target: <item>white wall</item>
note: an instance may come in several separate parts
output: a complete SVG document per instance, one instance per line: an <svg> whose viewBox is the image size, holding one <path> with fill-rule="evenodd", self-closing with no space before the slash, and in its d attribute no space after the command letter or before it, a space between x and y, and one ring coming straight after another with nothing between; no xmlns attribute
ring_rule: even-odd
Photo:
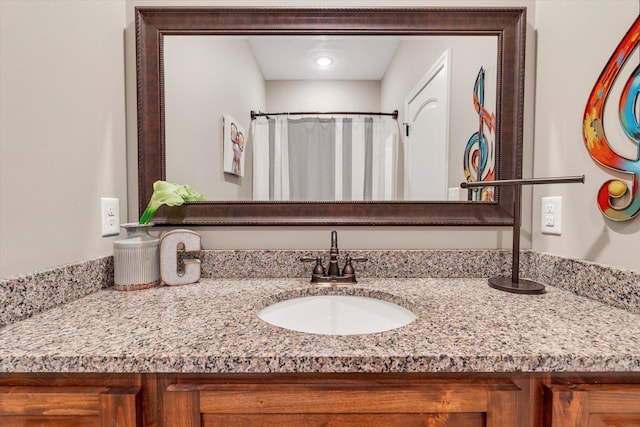
<svg viewBox="0 0 640 427"><path fill-rule="evenodd" d="M638 0L494 0L439 1L419 0L395 1L390 0L190 1L122 1L2 0L0 4L0 191L0 278L112 253L112 238L99 237L99 196L121 197L121 220L137 220L134 5L212 5L364 7L395 6L528 6L529 28L537 28L539 48L534 49L534 34L528 33L525 127L525 161L535 160L535 176L587 173L587 185L537 188L533 204L525 198L525 215L534 212L533 232L525 217L522 246L526 247L533 234L535 249L638 269L640 261L632 250L638 243L639 219L616 225L601 217L593 199L600 184L610 176L594 163L582 145L581 118L589 91L621 36L638 14ZM502 229L460 229L446 228L340 227L342 248L419 248L510 247L510 232ZM204 235L206 248L290 248L327 249L331 227L208 227L198 230ZM559 237L539 236L539 195L565 195L565 233ZM533 59L538 58L535 155L532 146ZM126 93L122 82L123 58L122 29L126 27ZM127 107L127 167L125 163L123 98ZM525 162L525 176L532 172ZM128 173L128 191L123 187Z"/></svg>
<svg viewBox="0 0 640 427"><path fill-rule="evenodd" d="M125 148L124 53L125 0L64 1L36 0L1 0L0 5L0 278L112 254L113 237L101 238L100 217L100 197L119 197L121 218L126 219L127 210Z"/></svg>
<svg viewBox="0 0 640 427"><path fill-rule="evenodd" d="M267 81L267 111L272 112L295 111L378 111L380 103L380 81L331 81L327 80L307 81L293 80L295 81Z"/></svg>
<svg viewBox="0 0 640 427"><path fill-rule="evenodd" d="M252 151L250 137L250 111L265 109L265 82L247 39L206 36L171 36L164 39L165 75L166 171L168 181L190 185L209 200L252 200ZM244 177L223 173L222 120L223 115L230 115L244 130L248 144L244 151Z"/></svg>
<svg viewBox="0 0 640 427"><path fill-rule="evenodd" d="M599 188L605 181L615 178L628 179L628 175L613 175L594 161L585 147L582 135L582 120L588 96L606 63L621 39L639 14L638 0L589 1L556 0L537 2L535 18L538 39L536 81L535 134L535 176L570 175L586 174L586 183L540 187L535 190L533 208L533 249L556 254L636 269L640 269L638 250L640 243L640 219L618 223L606 219L600 212L596 204L596 195ZM563 196L563 236L542 235L540 224L540 200L541 196ZM638 156L637 145L621 135L618 119L606 120L616 115L619 96L612 94L604 111L613 113L604 121L605 131L617 152L632 159ZM638 66L638 49L636 49L627 70ZM619 77L617 84L621 85L628 79Z"/></svg>
<svg viewBox="0 0 640 427"><path fill-rule="evenodd" d="M465 147L472 134L478 130L478 115L473 106L473 88L480 67L485 68L485 107L490 113L496 114L495 104L497 55L497 37L490 36L442 37L416 38L403 39L382 82L382 110L399 108L399 122L406 122L405 111L405 99L445 51L449 50L450 68L450 91L449 106L450 112L448 136L449 141L448 162L448 187L456 187L465 180L463 161ZM491 135L485 134L487 138L495 138L495 133Z"/></svg>

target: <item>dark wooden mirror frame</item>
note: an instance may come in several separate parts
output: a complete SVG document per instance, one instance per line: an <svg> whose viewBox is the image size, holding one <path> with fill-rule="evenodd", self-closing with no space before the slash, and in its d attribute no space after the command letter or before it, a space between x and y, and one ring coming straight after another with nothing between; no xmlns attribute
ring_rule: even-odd
<svg viewBox="0 0 640 427"><path fill-rule="evenodd" d="M138 177L139 213L143 211L153 192L152 186L155 181L166 179L165 154L163 65L163 37L167 35L235 35L242 34L311 35L318 34L341 35L496 35L498 42L496 129L496 179L521 179L522 151L526 8L473 8L349 9L153 7L137 7L136 12L137 91L138 113ZM483 226L513 225L514 189L503 187L496 189L496 202L255 202L251 201L195 202L172 208L162 207L156 214L152 222L163 225L443 225Z"/></svg>

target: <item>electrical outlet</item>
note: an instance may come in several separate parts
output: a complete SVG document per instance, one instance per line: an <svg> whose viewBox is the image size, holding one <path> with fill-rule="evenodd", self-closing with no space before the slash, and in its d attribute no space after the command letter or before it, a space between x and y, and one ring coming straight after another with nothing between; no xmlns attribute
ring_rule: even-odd
<svg viewBox="0 0 640 427"><path fill-rule="evenodd" d="M558 196L552 197L543 197L541 204L541 228L543 234L561 235L561 231L562 222L561 218L562 210L562 197Z"/></svg>
<svg viewBox="0 0 640 427"><path fill-rule="evenodd" d="M118 235L120 226L119 213L119 198L101 198L101 211L102 237Z"/></svg>
<svg viewBox="0 0 640 427"><path fill-rule="evenodd" d="M545 214L544 219L544 226L547 227L553 227L555 222L554 219L554 215L552 214Z"/></svg>

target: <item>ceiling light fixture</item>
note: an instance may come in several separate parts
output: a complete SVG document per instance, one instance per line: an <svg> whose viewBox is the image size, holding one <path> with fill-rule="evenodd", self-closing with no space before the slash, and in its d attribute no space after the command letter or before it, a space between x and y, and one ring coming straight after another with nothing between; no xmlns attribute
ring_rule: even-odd
<svg viewBox="0 0 640 427"><path fill-rule="evenodd" d="M322 56L323 57L318 57L315 61L316 65L323 68L327 67L333 63L333 61L330 57Z"/></svg>

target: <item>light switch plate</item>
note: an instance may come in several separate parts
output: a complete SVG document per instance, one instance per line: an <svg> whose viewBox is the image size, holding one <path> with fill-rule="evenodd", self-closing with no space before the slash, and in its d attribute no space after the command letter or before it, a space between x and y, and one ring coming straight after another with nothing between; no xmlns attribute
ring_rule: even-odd
<svg viewBox="0 0 640 427"><path fill-rule="evenodd" d="M119 215L119 198L101 198L101 217L102 235L103 237L119 235L120 224Z"/></svg>
<svg viewBox="0 0 640 427"><path fill-rule="evenodd" d="M541 229L543 234L557 235L561 235L562 231L562 197L558 196L551 197L542 197L541 208Z"/></svg>

